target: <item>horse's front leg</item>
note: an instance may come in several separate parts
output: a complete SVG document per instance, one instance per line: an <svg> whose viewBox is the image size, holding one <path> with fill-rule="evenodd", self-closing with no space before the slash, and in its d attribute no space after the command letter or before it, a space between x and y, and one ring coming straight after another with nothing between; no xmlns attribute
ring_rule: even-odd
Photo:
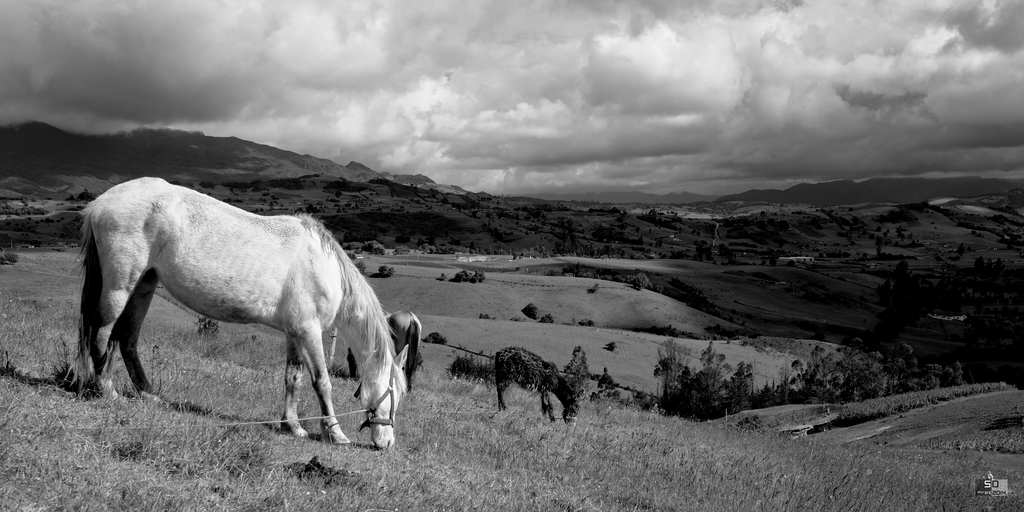
<svg viewBox="0 0 1024 512"><path fill-rule="evenodd" d="M346 444L351 442L341 430L338 418L335 415L332 398L332 385L326 363L320 332L314 331L300 337L297 341L301 344L310 373L314 388L320 403L321 415L327 417L320 421L322 439L333 444Z"/></svg>
<svg viewBox="0 0 1024 512"><path fill-rule="evenodd" d="M548 392L545 390L540 390L542 411L544 413L548 416L551 422L554 422L555 420L553 413L553 408Z"/></svg>
<svg viewBox="0 0 1024 512"><path fill-rule="evenodd" d="M297 391L302 387L302 377L304 364L294 337L290 335L286 337L287 354L286 359L284 410L281 426L283 430L297 437L308 437L307 431L298 423L297 406Z"/></svg>

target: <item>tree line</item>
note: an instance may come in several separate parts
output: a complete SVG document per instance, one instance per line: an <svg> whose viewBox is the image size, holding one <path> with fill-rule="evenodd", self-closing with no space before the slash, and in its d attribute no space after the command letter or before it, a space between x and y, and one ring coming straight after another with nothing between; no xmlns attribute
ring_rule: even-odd
<svg viewBox="0 0 1024 512"><path fill-rule="evenodd" d="M964 384L963 369L959 362L944 366L936 364L919 365L911 347L900 340L885 354L878 351L866 352L855 346L845 346L832 353L816 346L808 361L797 360L781 371L777 379L755 389L752 364L740 361L735 368L725 362L725 354L717 353L712 342L700 353L698 370L686 364L692 357L691 351L669 338L658 351L658 363L653 374L659 378L660 390L658 405L665 414L701 420L712 419L746 410L789 404L855 402L895 394Z"/></svg>

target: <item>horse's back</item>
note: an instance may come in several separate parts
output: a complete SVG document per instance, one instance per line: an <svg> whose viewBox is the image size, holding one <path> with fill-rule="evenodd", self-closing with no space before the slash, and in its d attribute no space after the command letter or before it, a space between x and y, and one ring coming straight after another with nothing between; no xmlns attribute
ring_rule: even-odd
<svg viewBox="0 0 1024 512"><path fill-rule="evenodd" d="M495 377L498 382L505 383L513 382L525 388L539 388L552 370L558 371L553 365L534 353L521 347L513 346L501 349L495 353Z"/></svg>
<svg viewBox="0 0 1024 512"><path fill-rule="evenodd" d="M410 351L416 350L418 344L420 340L420 323L417 317L411 312L407 310L401 310L388 315L388 323L395 335L395 352L400 353L405 346L410 346Z"/></svg>
<svg viewBox="0 0 1024 512"><path fill-rule="evenodd" d="M109 265L130 266L133 272L155 269L161 281L172 296L202 314L230 322L258 322L276 326L272 318L280 301L287 292L310 287L309 293L330 292L320 285L320 279L335 277L337 266L328 264L330 258L320 247L320 243L297 217L261 217L195 191L168 183L160 178L141 178L114 186L91 203L86 212L86 219L99 243L101 256Z"/></svg>

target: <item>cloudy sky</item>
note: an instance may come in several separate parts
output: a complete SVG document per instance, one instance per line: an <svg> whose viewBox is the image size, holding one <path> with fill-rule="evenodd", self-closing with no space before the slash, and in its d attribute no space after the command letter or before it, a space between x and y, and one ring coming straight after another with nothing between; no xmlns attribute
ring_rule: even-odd
<svg viewBox="0 0 1024 512"><path fill-rule="evenodd" d="M757 188L785 188L798 182L903 175L969 175L1024 177L1024 1L1010 0L972 2L940 0L520 0L320 0L130 0L0 0L0 124L39 119L65 129L95 133L149 126L166 126L246 139L346 163L354 159L382 172L427 174L436 181L496 193L631 189L660 193L678 191L718 194Z"/></svg>

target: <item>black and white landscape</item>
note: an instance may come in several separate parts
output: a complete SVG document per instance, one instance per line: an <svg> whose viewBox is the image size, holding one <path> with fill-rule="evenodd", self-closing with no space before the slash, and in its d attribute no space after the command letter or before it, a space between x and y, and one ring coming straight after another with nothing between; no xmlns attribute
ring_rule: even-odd
<svg viewBox="0 0 1024 512"><path fill-rule="evenodd" d="M1020 510L1024 475L1024 129L1024 8L1017 2L537 2L267 2L5 2L0 25L0 501L14 509L759 510ZM342 447L283 435L279 400L287 356L282 333L262 325L225 323L199 316L159 286L143 324L136 355L149 374L150 389L140 394L111 345L115 400L79 393L76 384L82 294L81 213L93 199L119 184L143 177L159 177L258 216L307 215L320 222L340 244L387 311L412 310L423 324L415 385L396 412L394 448L379 453L358 429L366 415L342 334L330 371L339 426L354 443ZM514 345L553 364L557 373L534 371L555 394L554 415L570 387L579 398L576 423L549 422L536 391L510 387L498 411L492 355ZM310 388L299 393L298 417L316 418L321 410ZM977 482L1009 484L1007 497L975 495ZM317 418L292 431L319 432Z"/></svg>

